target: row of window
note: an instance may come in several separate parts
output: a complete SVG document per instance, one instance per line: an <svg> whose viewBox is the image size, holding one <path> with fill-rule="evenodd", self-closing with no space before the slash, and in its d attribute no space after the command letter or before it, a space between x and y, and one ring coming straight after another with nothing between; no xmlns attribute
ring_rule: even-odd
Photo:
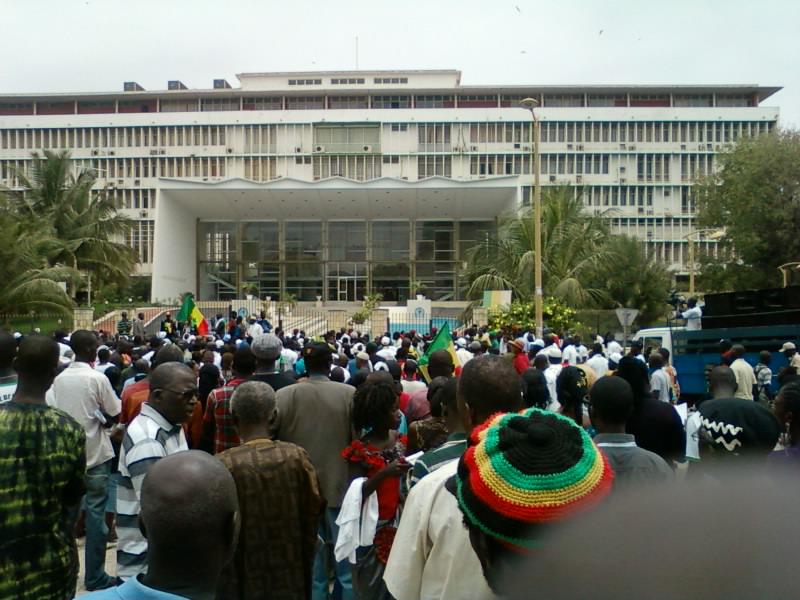
<svg viewBox="0 0 800 600"><path fill-rule="evenodd" d="M0 149L164 147L187 146L225 146L234 132L241 127L244 137L244 152L275 152L279 132L295 139L303 139L307 124L274 125L215 126L117 127L71 128L0 129ZM571 150L583 151L582 143L620 143L620 150L635 150L629 143L704 143L703 150L714 151L716 143L732 143L742 137L765 134L773 130L776 122L691 122L543 122L541 128L541 142L574 144ZM513 144L520 149L529 147L531 139L531 122L486 122L460 124L438 123L416 123L419 144L439 146L439 151L449 151L456 148L465 151L475 150L471 144L492 143ZM371 126L326 124L313 126L315 144L338 143L339 139L361 139L363 144L376 144L380 142L380 125ZM387 126L391 132L408 132L409 123L394 123Z"/></svg>
<svg viewBox="0 0 800 600"><path fill-rule="evenodd" d="M351 106L345 105L336 106L338 96L271 96L177 97L158 99L86 101L82 100L30 101L0 101L0 115L24 115L95 114L145 112L187 112L225 110L286 110L340 108L425 108L516 107L528 95L468 94L461 95L451 94L388 95L356 96L361 99ZM758 106L756 96L747 94L716 95L716 102L712 95L668 95L623 94L613 95L546 94L537 96L542 107L738 107ZM323 84L319 78L288 79L289 86L317 86ZM337 78L330 81L336 85L364 84L363 78ZM375 84L406 84L407 78L375 78Z"/></svg>

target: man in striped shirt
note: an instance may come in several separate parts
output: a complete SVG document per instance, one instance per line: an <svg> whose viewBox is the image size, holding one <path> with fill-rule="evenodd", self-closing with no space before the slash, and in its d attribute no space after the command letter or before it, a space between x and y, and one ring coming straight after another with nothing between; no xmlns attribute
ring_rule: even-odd
<svg viewBox="0 0 800 600"><path fill-rule="evenodd" d="M147 402L142 405L140 413L129 425L124 438L119 461L121 477L117 497L117 526L118 538L117 561L117 575L126 579L146 571L147 543L139 528L139 517L142 482L149 468L159 459L189 449L181 424L190 417L197 401L197 385L193 370L181 363L169 362L158 366L150 374L150 394Z"/></svg>

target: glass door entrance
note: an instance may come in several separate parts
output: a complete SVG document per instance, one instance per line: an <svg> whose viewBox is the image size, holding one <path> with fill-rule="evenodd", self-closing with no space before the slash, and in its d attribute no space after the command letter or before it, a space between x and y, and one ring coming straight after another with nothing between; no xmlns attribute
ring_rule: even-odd
<svg viewBox="0 0 800 600"><path fill-rule="evenodd" d="M361 301L367 292L367 263L329 263L327 277L327 297L328 301L351 302Z"/></svg>

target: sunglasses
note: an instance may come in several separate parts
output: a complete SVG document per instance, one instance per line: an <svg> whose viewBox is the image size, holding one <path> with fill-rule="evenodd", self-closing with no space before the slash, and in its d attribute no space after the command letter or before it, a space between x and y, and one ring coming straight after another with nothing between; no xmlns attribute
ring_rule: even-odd
<svg viewBox="0 0 800 600"><path fill-rule="evenodd" d="M186 402L188 402L197 396L199 391L197 388L192 388L185 390L175 390L168 388L158 388L153 391L167 391L178 396Z"/></svg>

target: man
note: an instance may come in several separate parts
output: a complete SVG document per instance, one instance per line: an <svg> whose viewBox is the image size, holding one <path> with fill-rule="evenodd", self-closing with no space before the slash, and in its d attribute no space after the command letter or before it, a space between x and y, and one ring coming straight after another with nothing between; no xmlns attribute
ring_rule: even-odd
<svg viewBox="0 0 800 600"><path fill-rule="evenodd" d="M738 343L731 348L732 355L734 359L730 366L735 375L737 383L737 389L734 397L746 400L753 400L753 391L757 383L753 368L744 358L746 348Z"/></svg>
<svg viewBox="0 0 800 600"><path fill-rule="evenodd" d="M649 382L651 392L654 398L660 401L669 403L672 402L670 379L664 369L664 360L660 353L652 351L648 359L648 364L651 371Z"/></svg>
<svg viewBox="0 0 800 600"><path fill-rule="evenodd" d="M232 558L239 533L239 518L236 487L232 478L224 466L204 452L188 451L164 458L150 468L141 486L141 509L140 522L148 548L146 573L129 579L119 587L84 596L92 600L176 600L230 598L226 595L217 595L221 571Z"/></svg>
<svg viewBox="0 0 800 600"><path fill-rule="evenodd" d="M609 363L603 353L603 348L601 343L595 343L592 348L591 355L586 364L593 369L598 379L606 375L609 368Z"/></svg>
<svg viewBox="0 0 800 600"><path fill-rule="evenodd" d="M167 338L171 338L177 334L177 327L176 323L172 320L171 313L167 312L164 319L161 323L160 327L160 331L165 334Z"/></svg>
<svg viewBox="0 0 800 600"><path fill-rule="evenodd" d="M250 348L241 346L234 354L232 366L233 378L222 387L214 390L209 394L204 412L202 433L200 448L218 454L224 450L238 446L240 442L232 421L230 410L230 400L237 386L244 382L254 373L256 366L255 358Z"/></svg>
<svg viewBox="0 0 800 600"><path fill-rule="evenodd" d="M291 443L271 440L270 431L276 412L275 393L269 385L260 381L248 381L237 387L231 399L231 414L242 445L222 452L217 457L231 473L236 483L240 513L242 517L241 532L234 559L225 570L219 586L219 598L244 600L268 595L277 598L308 598L311 594L312 568L314 559L319 521L325 503L320 491L316 472L305 450Z"/></svg>
<svg viewBox="0 0 800 600"><path fill-rule="evenodd" d="M756 389L757 395L756 400L766 407L770 407L773 399L772 388L772 379L773 375L770 367L771 359L771 352L764 350L759 353L759 360L754 369L754 373L757 382Z"/></svg>
<svg viewBox="0 0 800 600"><path fill-rule="evenodd" d="M405 361L403 368L403 379L401 383L404 392L410 395L423 390L427 390L427 385L418 379L418 364L416 360L410 358Z"/></svg>
<svg viewBox="0 0 800 600"><path fill-rule="evenodd" d="M557 382L558 376L561 372L562 368L562 353L556 344L551 344L542 351L547 358L549 364L544 373L550 397L553 403L557 402L558 398L557 389Z"/></svg>
<svg viewBox="0 0 800 600"><path fill-rule="evenodd" d="M576 343L576 339L572 337L566 338L564 347L562 351L563 358L562 359L562 363L566 366L577 366L578 362L578 354L577 347L579 343L579 339Z"/></svg>
<svg viewBox="0 0 800 600"><path fill-rule="evenodd" d="M785 342L779 351L786 357L790 367L795 367L800 373L800 354L797 353L796 345L792 342Z"/></svg>
<svg viewBox="0 0 800 600"><path fill-rule="evenodd" d="M251 340L259 336L264 334L264 331L260 324L257 321L257 316L253 314L249 316L248 322L247 335Z"/></svg>
<svg viewBox="0 0 800 600"><path fill-rule="evenodd" d="M525 341L521 338L508 342L508 347L513 355L512 360L514 368L519 376L520 375L531 366L528 358Z"/></svg>
<svg viewBox="0 0 800 600"><path fill-rule="evenodd" d="M733 398L737 387L735 375L729 367L722 365L713 368L709 375L709 389L712 399L722 399ZM685 453L687 460L691 462L700 460L699 443L699 432L702 425L702 419L699 411L695 411L688 416L685 426L686 436L686 448ZM698 404L697 409L702 404Z"/></svg>
<svg viewBox="0 0 800 600"><path fill-rule="evenodd" d="M137 337L144 340L146 336L146 329L145 331L146 322L144 313L141 312L137 314L137 317L132 322L132 336L136 339Z"/></svg>
<svg viewBox="0 0 800 600"><path fill-rule="evenodd" d="M699 406L701 424L699 435L699 450L704 473L716 476L722 474L718 467L729 466L745 466L749 460L760 467L774 448L782 432L782 428L776 417L766 408L757 403L740 398L710 399Z"/></svg>
<svg viewBox="0 0 800 600"><path fill-rule="evenodd" d="M124 578L134 577L145 570L147 562L147 542L140 531L138 521L142 491L142 483L147 472L157 461L167 456L188 450L185 434L180 425L189 418L197 401L197 385L193 370L182 363L170 362L157 366L150 375L150 388L148 401L142 405L139 415L127 426L119 461L119 467L121 478L117 493L118 534L117 563L117 574Z"/></svg>
<svg viewBox="0 0 800 600"><path fill-rule="evenodd" d="M608 355L610 356L617 353L621 355L625 352L621 344L615 340L615 334L609 333L606 337L606 350Z"/></svg>
<svg viewBox="0 0 800 600"><path fill-rule="evenodd" d="M132 324L128 317L127 311L122 311L120 320L117 324L117 332L118 336L130 336L132 328Z"/></svg>
<svg viewBox="0 0 800 600"><path fill-rule="evenodd" d="M634 402L632 388L622 377L601 377L590 390L589 395L590 404L589 415L593 426L597 432L594 441L607 458L613 470L617 484L643 484L673 481L673 470L659 455L637 447L634 436L626 433L626 423L633 411Z"/></svg>
<svg viewBox="0 0 800 600"><path fill-rule="evenodd" d="M14 364L18 377L17 390L11 401L0 405L0 494L0 598L18 598L42 600L63 600L75 594L78 571L78 556L73 533L74 519L70 518L76 511L84 491L86 444L84 429L63 411L48 406L45 401L46 393L56 375L60 349L55 341L43 336L29 336L22 340Z"/></svg>
<svg viewBox="0 0 800 600"><path fill-rule="evenodd" d="M266 333L253 338L251 346L251 351L256 360L255 373L250 377L250 381L260 381L269 385L276 392L284 387L295 384L296 380L288 373L279 371L276 362L280 357L284 346L277 336Z"/></svg>
<svg viewBox="0 0 800 600"><path fill-rule="evenodd" d="M463 337L459 337L456 341L456 354L459 360L460 365L463 367L467 362L473 358L473 354L467 348L467 340Z"/></svg>
<svg viewBox="0 0 800 600"><path fill-rule="evenodd" d="M276 401L278 411L274 426L275 439L296 444L306 450L319 476L321 490L327 504L319 529L320 547L315 557L312 599L321 600L329 597L329 585L327 565L334 564L336 576L335 589L343 600L353 599L353 595L350 565L345 561L333 563L333 546L339 531L335 522L350 480L348 466L341 456L341 452L352 440L352 413L354 386L330 381L328 376L332 361L332 349L327 343L311 342L304 348L302 353L308 377L295 385L285 387L277 392Z"/></svg>
<svg viewBox="0 0 800 600"><path fill-rule="evenodd" d="M410 476L409 487L412 487L424 477L448 462L461 456L466 448L466 434L461 416L458 411L457 398L457 379L450 377L441 393L443 398L442 407L442 414L448 434L446 442L442 445L425 453L415 461Z"/></svg>
<svg viewBox="0 0 800 600"><path fill-rule="evenodd" d="M261 327L264 333L268 333L272 330L272 326L266 316L266 313L263 309L260 313L259 318L257 322Z"/></svg>
<svg viewBox="0 0 800 600"><path fill-rule="evenodd" d="M394 360L395 358L397 348L392 345L391 339L387 336L383 336L381 339L381 349L376 351L375 355L384 361Z"/></svg>
<svg viewBox="0 0 800 600"><path fill-rule="evenodd" d="M463 524L463 516L458 509L456 498L445 489L445 484L456 472L458 461L452 459L418 482L409 493L385 571L384 577L388 590L396 600L421 600L463 598L479 600L493 597L481 573L480 564L469 543L469 535ZM472 360L465 366L458 380L457 393L458 411L462 418L464 430L468 432L497 412L516 412L522 408L521 387L520 379L509 360L495 355L488 354Z"/></svg>
<svg viewBox="0 0 800 600"><path fill-rule="evenodd" d="M83 427L86 435L86 503L85 585L88 590L102 589L117 584L117 579L105 573L105 554L108 532L105 515L112 461L115 455L108 428L111 419L120 413L121 405L107 377L92 368L92 364L96 358L98 342L94 334L87 330L77 330L70 336L70 346L74 354L74 361L57 376L48 395L48 400L52 405L68 414Z"/></svg>
<svg viewBox="0 0 800 600"><path fill-rule="evenodd" d="M408 401L403 411L409 424L430 417L430 404L427 399L428 388L419 390L409 395ZM452 357L449 351L442 349L431 353L428 360L428 374L431 381L437 377L452 377L455 369Z"/></svg>
<svg viewBox="0 0 800 600"><path fill-rule="evenodd" d="M148 377L149 369L144 368L144 365L139 365L142 370L143 377L134 383L124 388L121 398L122 410L120 416L120 423L126 425L132 422L134 418L138 415L142 405L149 398L150 386L150 382ZM153 368L168 362L183 362L183 355L179 348L173 345L169 345L161 348L155 356L153 360Z"/></svg>
<svg viewBox="0 0 800 600"><path fill-rule="evenodd" d="M701 330L702 328L702 309L697 304L697 298L689 298L687 302L687 309L681 313L681 317L686 321L686 329L690 331Z"/></svg>
<svg viewBox="0 0 800 600"><path fill-rule="evenodd" d="M97 361L93 368L100 373L104 373L109 367L114 366L110 361L111 354L109 348L103 345L98 348L97 353Z"/></svg>
<svg viewBox="0 0 800 600"><path fill-rule="evenodd" d="M17 388L18 376L13 367L13 362L16 356L17 350L17 340L12 334L5 332L0 332L0 404L10 401L14 394Z"/></svg>
<svg viewBox="0 0 800 600"><path fill-rule="evenodd" d="M586 432L569 417L531 407L522 413L498 414L471 433L470 446L460 460L456 474L445 485L457 503L454 513L461 516L468 531L461 534L469 543L477 556L486 584L499 596L506 597L509 587L523 571L522 557L542 551L544 534L541 529L559 524L595 507L610 493L614 475L607 461ZM465 565L456 564L453 568L465 576ZM461 594L459 598L476 597L471 594ZM519 477L520 473L537 475Z"/></svg>

